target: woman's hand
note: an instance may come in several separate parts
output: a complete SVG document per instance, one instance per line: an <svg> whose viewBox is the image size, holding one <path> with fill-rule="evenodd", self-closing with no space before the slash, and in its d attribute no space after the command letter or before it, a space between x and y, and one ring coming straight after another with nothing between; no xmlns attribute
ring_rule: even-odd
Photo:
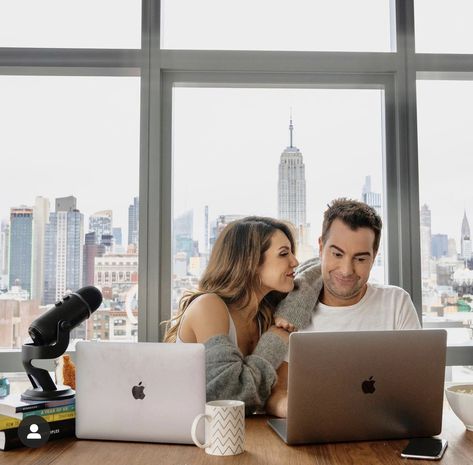
<svg viewBox="0 0 473 465"><path fill-rule="evenodd" d="M288 401L287 396L287 382L288 366L287 362L283 362L277 371L278 375L278 380L274 386L271 395L268 400L266 404L266 413L282 418L287 418L287 405Z"/></svg>

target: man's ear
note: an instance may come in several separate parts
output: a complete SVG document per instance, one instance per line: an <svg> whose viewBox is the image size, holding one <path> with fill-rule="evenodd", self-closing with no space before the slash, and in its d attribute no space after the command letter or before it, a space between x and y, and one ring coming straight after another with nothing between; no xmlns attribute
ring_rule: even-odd
<svg viewBox="0 0 473 465"><path fill-rule="evenodd" d="M322 237L320 237L318 238L319 250L319 257L323 256L322 255L323 246Z"/></svg>

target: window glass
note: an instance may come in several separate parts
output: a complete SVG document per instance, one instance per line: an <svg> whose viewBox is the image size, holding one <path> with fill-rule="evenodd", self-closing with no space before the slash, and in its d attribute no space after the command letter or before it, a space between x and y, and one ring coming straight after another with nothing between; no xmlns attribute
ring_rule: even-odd
<svg viewBox="0 0 473 465"><path fill-rule="evenodd" d="M417 84L420 210L422 283L422 306L424 327L447 327L449 344L463 344L472 342L473 300L473 264L471 230L473 226L473 189L471 185L471 147L473 143L470 114L473 103L473 81L439 81L419 80ZM463 371L473 372L469 367L462 367Z"/></svg>
<svg viewBox="0 0 473 465"><path fill-rule="evenodd" d="M384 152L384 94L383 90L207 88L177 87L173 89L173 250L173 312L185 288L195 287L206 265L215 239L229 221L249 215L267 216L289 220L297 225L298 232L298 259L302 261L318 254L317 240L320 235L323 213L330 201L338 197L350 197L371 203L383 216L384 192L382 171ZM284 189L284 182L298 170L298 183L306 190L285 211L283 207L290 196ZM370 278L375 281L384 282L386 240L383 241ZM294 163L294 169L283 170L285 163Z"/></svg>
<svg viewBox="0 0 473 465"><path fill-rule="evenodd" d="M17 0L1 0L0 5L0 47L70 48L141 48L141 0L135 0Z"/></svg>
<svg viewBox="0 0 473 465"><path fill-rule="evenodd" d="M473 31L471 27L471 20L473 16L473 2L470 0L415 0L414 6L415 14L415 32L416 52L421 53L457 53L455 54L473 53Z"/></svg>
<svg viewBox="0 0 473 465"><path fill-rule="evenodd" d="M0 124L2 131L0 142L0 182L3 188L0 203L0 342L0 348L20 348L26 337L29 324L67 293L86 285L95 285L103 292L104 303L89 319L72 332L72 339L110 339L112 324L116 317L126 321L124 335L120 334L121 339L133 340L132 333L137 324L138 244L138 196L140 77L124 77L0 76Z"/></svg>
<svg viewBox="0 0 473 465"><path fill-rule="evenodd" d="M267 50L328 51L368 51L387 52L395 50L394 27L392 26L395 15L393 1L367 0L356 1L346 0L317 1L311 0L260 0L256 2L249 0L230 1L212 0L162 0L161 5L161 47L167 49Z"/></svg>

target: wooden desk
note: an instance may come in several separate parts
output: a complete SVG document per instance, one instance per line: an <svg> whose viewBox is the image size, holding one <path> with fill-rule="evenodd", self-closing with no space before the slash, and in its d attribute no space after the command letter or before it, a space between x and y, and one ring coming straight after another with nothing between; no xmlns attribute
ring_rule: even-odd
<svg viewBox="0 0 473 465"><path fill-rule="evenodd" d="M189 465L212 464L245 465L249 464L294 465L393 465L397 464L412 465L432 465L432 461L402 459L399 454L408 441L402 440L330 444L303 446L286 446L267 425L265 417L246 418L246 452L237 456L227 457L216 457L207 455L204 451L191 446L76 440L72 438L53 441L37 449L24 448L6 452L0 452L0 465L96 465ZM473 465L473 432L468 432L446 404L445 408L442 437L448 440L449 444L440 465Z"/></svg>

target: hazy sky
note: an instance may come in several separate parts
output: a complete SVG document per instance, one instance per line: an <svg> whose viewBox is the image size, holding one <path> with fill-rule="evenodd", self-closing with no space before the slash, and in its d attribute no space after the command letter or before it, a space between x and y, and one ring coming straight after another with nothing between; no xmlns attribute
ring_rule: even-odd
<svg viewBox="0 0 473 465"><path fill-rule="evenodd" d="M101 210L113 209L114 225L124 227L124 241L127 227L128 206L138 194L139 144L139 131L140 79L136 77L62 77L0 76L0 183L1 187L0 204L0 219L8 219L10 207L22 204L32 206L36 196L48 197L54 211L54 198L72 195L78 198L77 206L80 211L88 215ZM84 229L88 231L88 220Z"/></svg>
<svg viewBox="0 0 473 465"><path fill-rule="evenodd" d="M360 197L365 176L371 175L373 188L379 192L382 187L383 134L381 120L381 100L383 93L378 90L261 89L175 88L174 93L173 121L174 173L174 210L176 216L188 209L195 208L195 231L200 239L202 235L204 206L209 204L209 218L213 219L220 214L252 214L277 216L277 199L278 167L281 153L289 144L289 116L292 107L294 128L293 142L302 152L306 169L307 219L314 228L314 238L319 232L322 212L329 201L338 196Z"/></svg>

